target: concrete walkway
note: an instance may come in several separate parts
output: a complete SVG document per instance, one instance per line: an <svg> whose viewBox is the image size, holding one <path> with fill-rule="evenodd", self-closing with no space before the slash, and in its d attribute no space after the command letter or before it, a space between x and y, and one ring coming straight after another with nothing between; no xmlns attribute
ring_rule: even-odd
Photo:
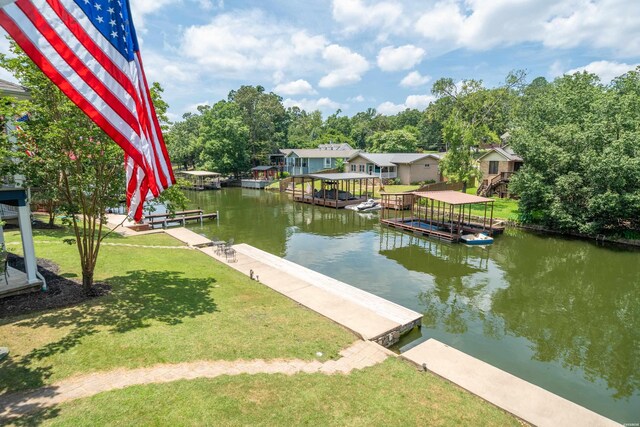
<svg viewBox="0 0 640 427"><path fill-rule="evenodd" d="M261 283L354 332L366 340L371 340L386 347L396 343L402 333L420 325L422 315L379 297L301 266L247 245L241 244L234 246L236 253L235 261L228 263L229 266L249 276L253 273ZM198 250L222 262L226 262L226 256L217 253L213 247L206 247Z"/></svg>
<svg viewBox="0 0 640 427"><path fill-rule="evenodd" d="M318 361L289 360L211 361L200 361L175 364L156 365L152 367L127 370L119 369L113 371L90 374L63 380L50 386L31 391L0 396L0 423L46 408L61 404L72 400L89 397L102 392L138 385L204 378L213 378L224 375L255 374L280 374L291 375L299 373L346 374L353 370L362 369L382 362L393 353L372 342L357 341L350 347L340 352L342 358L322 363Z"/></svg>
<svg viewBox="0 0 640 427"><path fill-rule="evenodd" d="M429 340L403 353L402 357L420 366L426 365L426 369L454 383L501 408L534 425L542 427L571 426L617 426L618 424L611 420L519 378L433 339Z"/></svg>

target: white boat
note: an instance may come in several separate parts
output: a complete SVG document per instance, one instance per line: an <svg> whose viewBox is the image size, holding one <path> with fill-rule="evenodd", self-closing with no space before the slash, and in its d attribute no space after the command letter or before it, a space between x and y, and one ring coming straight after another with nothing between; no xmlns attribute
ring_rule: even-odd
<svg viewBox="0 0 640 427"><path fill-rule="evenodd" d="M465 243L469 245L488 245L493 243L494 239L482 233L478 233L474 234L470 234L461 236L461 240Z"/></svg>
<svg viewBox="0 0 640 427"><path fill-rule="evenodd" d="M363 212L377 210L381 209L382 207L378 202L373 199L368 199L368 200L357 205L356 206L356 210L359 211Z"/></svg>

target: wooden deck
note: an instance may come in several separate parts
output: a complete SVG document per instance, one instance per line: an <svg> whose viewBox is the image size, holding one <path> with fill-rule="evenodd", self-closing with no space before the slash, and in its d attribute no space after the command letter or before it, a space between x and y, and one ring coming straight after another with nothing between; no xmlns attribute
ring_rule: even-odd
<svg viewBox="0 0 640 427"><path fill-rule="evenodd" d="M27 275L23 272L8 266L7 282L4 275L0 275L0 298L3 298L17 295L25 293L36 292L40 290L43 282L39 281L30 284L27 279Z"/></svg>
<svg viewBox="0 0 640 427"><path fill-rule="evenodd" d="M366 197L360 197L347 200L340 200L319 198L315 198L311 196L307 195L303 196L299 195L295 195L294 200L298 202L328 207L339 209L347 206L359 204L367 200Z"/></svg>

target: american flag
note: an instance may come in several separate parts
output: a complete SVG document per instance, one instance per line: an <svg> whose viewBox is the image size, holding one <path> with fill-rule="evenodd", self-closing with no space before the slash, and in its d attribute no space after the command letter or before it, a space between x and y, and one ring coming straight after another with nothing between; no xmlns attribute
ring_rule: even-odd
<svg viewBox="0 0 640 427"><path fill-rule="evenodd" d="M144 72L128 0L0 0L0 24L34 62L62 91L124 150L127 176L126 190L129 213L137 222L142 219L144 201L156 197L175 182L173 173Z"/></svg>

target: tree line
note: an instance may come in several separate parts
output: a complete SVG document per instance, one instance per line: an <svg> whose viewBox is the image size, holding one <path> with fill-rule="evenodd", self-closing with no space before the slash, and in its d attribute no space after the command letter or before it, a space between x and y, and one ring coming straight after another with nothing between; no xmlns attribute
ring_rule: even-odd
<svg viewBox="0 0 640 427"><path fill-rule="evenodd" d="M529 81L523 71L510 72L499 87L488 88L479 80L470 79L457 82L449 78L438 79L431 88L436 100L423 110L407 109L394 115L383 115L371 108L348 117L338 110L324 119L320 111L308 112L297 107L284 108L282 97L259 86L242 86L212 106L200 106L197 113L187 113L167 131L167 144L173 163L185 168L201 167L227 174L238 174L268 161L268 156L281 148L312 148L329 143L346 143L369 152L445 152L439 168L447 178L464 184L481 177L475 161L482 149L502 142L500 136L508 133L510 146L524 159L524 165L512 182L510 191L520 199L519 209L521 221L538 223L554 229L587 233L599 233L640 229L640 67L605 84L595 75L584 72L559 77L552 81L539 77Z"/></svg>

